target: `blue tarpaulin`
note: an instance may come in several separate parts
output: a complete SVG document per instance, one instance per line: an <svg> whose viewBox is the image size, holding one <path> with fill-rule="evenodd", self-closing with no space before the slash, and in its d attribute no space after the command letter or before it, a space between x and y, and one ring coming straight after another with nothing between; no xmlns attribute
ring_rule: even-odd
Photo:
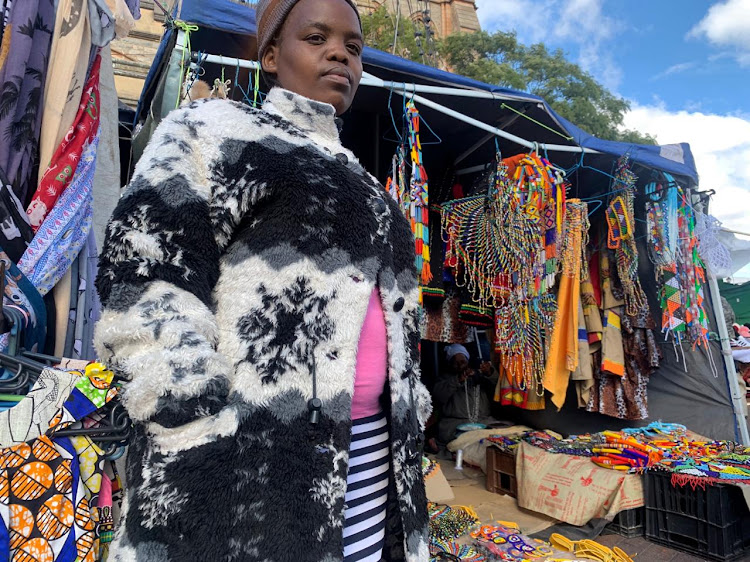
<svg viewBox="0 0 750 562"><path fill-rule="evenodd" d="M366 70L382 78L397 77L404 81L408 78L414 83L446 86L458 88L482 90L534 103L548 113L548 118L572 138L568 143L588 148L618 157L627 153L633 161L650 168L654 168L689 178L694 184L698 184L698 175L692 153L687 143L663 146L639 145L604 140L596 138L555 113L543 99L531 94L485 83L414 62L367 47L363 55ZM255 10L245 3L233 0L179 0L173 10L173 18L205 28L244 35L254 36L256 32ZM155 78L152 71L147 79L145 93ZM528 141L536 140L531 129ZM161 48L160 56L166 56L166 50ZM473 100L478 104L491 100ZM163 46L170 38L165 35Z"/></svg>

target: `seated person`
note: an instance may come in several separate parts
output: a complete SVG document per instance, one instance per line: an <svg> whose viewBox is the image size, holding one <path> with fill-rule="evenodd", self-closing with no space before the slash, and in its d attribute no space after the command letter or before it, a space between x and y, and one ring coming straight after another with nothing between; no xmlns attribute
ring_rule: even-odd
<svg viewBox="0 0 750 562"><path fill-rule="evenodd" d="M468 423L479 423L487 425L498 423L490 414L490 404L499 378L489 362L483 362L477 371L470 367L470 356L468 350L460 344L454 344L446 347L446 358L449 363L449 371L439 377L433 389L433 398L442 411L438 426L438 439L445 444L455 439L457 426Z"/></svg>

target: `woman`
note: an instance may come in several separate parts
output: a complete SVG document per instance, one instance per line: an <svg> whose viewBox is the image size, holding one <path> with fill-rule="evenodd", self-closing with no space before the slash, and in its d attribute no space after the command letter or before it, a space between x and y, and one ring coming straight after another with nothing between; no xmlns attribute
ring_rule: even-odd
<svg viewBox="0 0 750 562"><path fill-rule="evenodd" d="M499 422L491 417L491 402L498 380L498 375L489 362L482 362L478 371L470 368L470 355L465 346L458 344L446 346L445 355L448 362L449 371L442 374L436 383L433 392L435 402L440 406L441 415L438 427L438 437L441 442L448 443L455 438L458 427L463 424L476 423L491 425Z"/></svg>
<svg viewBox="0 0 750 562"><path fill-rule="evenodd" d="M97 329L96 344L103 361L129 377L122 399L137 427L128 457L124 523L113 545L115 561L391 560L421 561L428 559L426 502L421 473L422 428L430 412L429 396L419 380L417 283L410 226L384 191L339 141L336 117L351 106L362 72L362 39L359 15L348 0L265 0L258 7L258 40L263 70L274 84L262 111L224 100L200 101L170 114L157 130L109 224L97 285L106 308Z"/></svg>

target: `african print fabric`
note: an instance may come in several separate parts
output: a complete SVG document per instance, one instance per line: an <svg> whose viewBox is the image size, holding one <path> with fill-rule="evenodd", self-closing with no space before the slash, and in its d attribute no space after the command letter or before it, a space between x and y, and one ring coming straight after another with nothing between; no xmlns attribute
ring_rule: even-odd
<svg viewBox="0 0 750 562"><path fill-rule="evenodd" d="M92 188L98 139L98 134L85 148L71 184L64 192L39 229L19 262L19 267L28 277L41 294L45 295L60 281L82 249L87 239L92 223Z"/></svg>
<svg viewBox="0 0 750 562"><path fill-rule="evenodd" d="M79 378L79 374L49 369L45 369L23 400L11 408L0 413L0 447L6 447L17 443L30 441L44 435L49 428L49 422L58 412L70 394Z"/></svg>
<svg viewBox="0 0 750 562"><path fill-rule="evenodd" d="M46 81L43 111L43 120L44 126L41 131L39 149L39 172L37 181L40 181L51 161L54 153L68 131L75 118L88 73L92 47L88 0L58 0L54 24L54 31L49 52L49 63Z"/></svg>
<svg viewBox="0 0 750 562"><path fill-rule="evenodd" d="M100 548L98 533L99 509L98 497L102 484L105 464L103 451L87 437L55 437L54 432L81 420L98 410L116 395L116 390L110 387L112 378L97 376L85 376L48 369L48 375L59 375L66 381L73 374L77 379L62 408L47 422L51 436L44 435L28 442L19 443L0 450L0 555L9 560L35 562L93 562L98 559ZM46 416L45 412L39 412L39 416Z"/></svg>

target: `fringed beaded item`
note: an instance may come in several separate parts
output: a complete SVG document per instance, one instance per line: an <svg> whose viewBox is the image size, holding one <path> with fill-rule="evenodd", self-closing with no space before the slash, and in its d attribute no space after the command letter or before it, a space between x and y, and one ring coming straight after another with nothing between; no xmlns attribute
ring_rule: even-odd
<svg viewBox="0 0 750 562"><path fill-rule="evenodd" d="M611 191L618 195L611 199L606 212L606 218L608 226L608 248L615 250L617 267L624 294L627 314L631 316L637 316L638 312L647 302L646 296L642 289L638 274L638 252L635 239L634 213L635 186L637 178L630 168L628 155L624 155L618 160Z"/></svg>
<svg viewBox="0 0 750 562"><path fill-rule="evenodd" d="M415 240L415 263L420 283L420 302L422 302L423 287L431 281L432 277L430 262L429 229L429 191L427 174L424 168L420 135L420 113L411 99L406 106L408 125L408 151L404 144L400 145L393 158L391 175L386 182L386 190L400 206L404 214L409 220ZM407 151L412 173L407 175Z"/></svg>
<svg viewBox="0 0 750 562"><path fill-rule="evenodd" d="M665 183L655 181L647 184L646 191L649 198L646 204L646 211L650 257L655 266L655 272L661 298L662 318L662 330L667 337L671 336L676 345L680 345L685 338L694 346L704 346L708 351L708 319L704 306L703 286L706 280L704 264L699 254L696 233L696 215L682 187L672 178L665 174Z"/></svg>

